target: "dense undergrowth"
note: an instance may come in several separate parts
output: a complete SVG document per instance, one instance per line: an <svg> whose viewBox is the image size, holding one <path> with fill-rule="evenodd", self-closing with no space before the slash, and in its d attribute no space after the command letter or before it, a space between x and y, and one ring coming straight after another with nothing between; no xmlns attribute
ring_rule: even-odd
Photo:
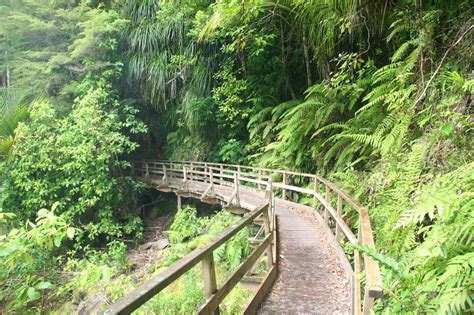
<svg viewBox="0 0 474 315"><path fill-rule="evenodd" d="M80 256L78 251L60 255L60 249L77 238L80 231L69 226L64 217L54 215L59 204L55 204L50 211L43 209L38 212L36 221L24 228L12 230L0 240L0 246L3 259L2 266L7 272L1 274L0 281L2 288L0 293L7 309L13 312L23 312L28 309L32 312L71 313L77 312L79 303L92 298L92 305L99 299L99 305L92 309L88 308L83 309L97 312L103 309L109 303L123 296L125 292L130 292L142 282L161 272L194 249L206 244L221 231L237 221L238 217L223 211L211 217L197 217L195 209L188 206L178 211L168 233L171 245L161 251L158 259L143 277L137 277L132 271L124 242L112 241L107 244L107 251L84 247ZM203 281L201 268L199 264L137 311L146 315L159 309L158 313L187 314L191 313L205 302ZM222 283L250 252L248 243L249 231L245 229L215 250L216 273L218 283ZM226 299L220 310L225 314L239 313L249 298L251 292L237 287ZM2 228L11 223L14 214L2 213ZM17 264L23 260L28 264Z"/></svg>
<svg viewBox="0 0 474 315"><path fill-rule="evenodd" d="M28 308L46 311L54 309L75 291L74 303L94 294L94 282L107 283L104 295L109 303L137 283L127 275L124 240L142 237L142 219L139 212L142 185L129 176L132 161L141 158L173 158L248 164L318 173L335 182L368 207L379 253L369 252L382 264L385 296L374 305L376 314L472 313L474 285L473 159L473 4L465 0L280 0L211 1L203 0L40 0L0 0L0 205L1 307L20 312ZM229 218L197 219L188 209L170 234L175 251L169 251L165 259L170 262L210 237L211 221L228 222ZM182 305L178 312L191 311L202 299L199 276L193 270L150 306L162 309ZM236 248L220 252L221 263L234 266L247 252ZM240 301L237 293L227 311L233 313ZM66 285L64 281L65 275L73 275Z"/></svg>

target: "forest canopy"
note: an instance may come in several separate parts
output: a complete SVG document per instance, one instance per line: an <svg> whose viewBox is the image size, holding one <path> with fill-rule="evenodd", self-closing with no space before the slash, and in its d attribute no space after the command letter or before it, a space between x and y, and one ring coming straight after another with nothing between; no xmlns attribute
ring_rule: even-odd
<svg viewBox="0 0 474 315"><path fill-rule="evenodd" d="M180 159L250 165L315 173L331 180L367 206L374 231L386 294L375 306L374 313L393 314L460 314L473 312L474 286L474 200L474 127L473 112L474 73L473 62L474 6L470 0L220 0L0 0L0 312L68 312L67 300L77 304L95 293L94 282L114 279L113 286L104 286L102 293L112 300L122 296L122 288L132 287L135 280L127 276L126 250L134 246L127 241L144 237L142 205L145 186L130 175L134 161L142 159ZM192 247L190 237L202 237L209 228L209 221L195 217L191 209L181 212L184 227L170 227L173 241L185 252ZM222 255L223 264L237 265L247 248L237 244L229 250L239 258ZM233 219L221 217L219 227L228 226ZM191 310L200 299L194 296L186 307ZM74 275L65 280L64 272Z"/></svg>

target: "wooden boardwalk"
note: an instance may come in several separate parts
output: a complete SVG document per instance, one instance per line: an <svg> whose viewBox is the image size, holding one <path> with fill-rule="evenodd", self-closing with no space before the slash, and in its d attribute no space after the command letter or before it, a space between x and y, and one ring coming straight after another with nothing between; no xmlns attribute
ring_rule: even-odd
<svg viewBox="0 0 474 315"><path fill-rule="evenodd" d="M293 202L275 199L275 211L278 221L279 256L278 263L278 274L276 282L259 310L260 314L351 314L351 275L347 260L339 250L334 237L324 223L323 219L312 208ZM252 209L265 202L265 193L242 187L240 193L240 202L243 208ZM208 189L208 184L200 182L189 181L184 190L180 180L174 179L168 179L168 185L176 190L185 191L199 197ZM213 190L217 198L227 202L233 191L231 187L215 185ZM161 177L150 177L148 182L159 187L162 181Z"/></svg>
<svg viewBox="0 0 474 315"><path fill-rule="evenodd" d="M279 273L275 284L259 310L260 314L351 314L351 274L344 266L347 262L345 257L341 256L334 242L334 237L328 235L325 225L304 207L298 204L277 199L275 209L278 218L279 252L280 258L278 264Z"/></svg>
<svg viewBox="0 0 474 315"><path fill-rule="evenodd" d="M339 245L339 240L376 250L367 209L334 184L317 175L245 166L189 161L143 161L134 166L134 175L152 188L167 192L176 192L179 206L181 196L197 198L205 202L220 203L230 211L239 213L243 216L238 222L230 226L202 248L197 248L164 271L150 279L114 303L106 310L104 314L130 314L199 263L202 267L206 301L196 312L203 315L218 314L222 303L229 292L239 283L254 292L244 309L244 314L370 314L375 299L382 296L382 282L378 263L368 256L360 253L357 248L345 253ZM257 233L249 238L254 250L223 283L216 283L214 256L214 251L248 225L259 226ZM312 207L291 201L291 198L313 200ZM260 262L265 262L264 274L255 274L256 266ZM365 286L361 287L362 272L364 272ZM344 217L351 217L351 226L345 221ZM358 217L354 222L354 214Z"/></svg>

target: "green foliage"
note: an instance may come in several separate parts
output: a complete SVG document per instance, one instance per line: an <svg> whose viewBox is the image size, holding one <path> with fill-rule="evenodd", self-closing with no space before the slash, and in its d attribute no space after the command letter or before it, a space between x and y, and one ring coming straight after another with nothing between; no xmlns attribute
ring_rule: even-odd
<svg viewBox="0 0 474 315"><path fill-rule="evenodd" d="M130 276L126 274L130 268L130 263L126 254L126 246L123 242L115 241L108 242L108 251L102 251L95 250L89 247L85 248L83 258L78 258L73 255L69 255L65 260L63 271L69 275L68 279L63 279L63 283L55 290L55 296L67 302L64 307L65 310L72 309L73 304L77 304L84 300L85 297L89 297L95 294L104 294L109 296L115 300L123 294L122 290L126 289L130 290L134 288L134 283Z"/></svg>
<svg viewBox="0 0 474 315"><path fill-rule="evenodd" d="M9 153L15 142L15 131L20 122L24 121L28 118L29 114L28 109L24 106L19 106L15 107L12 107L1 112L2 116L0 119L0 156L8 157Z"/></svg>
<svg viewBox="0 0 474 315"><path fill-rule="evenodd" d="M75 4L69 1L46 1L40 3L28 0L14 1L4 0L0 2L1 7L0 14L2 21L0 25L0 37L3 43L2 62L9 70L11 79L11 85L20 91L23 96L35 96L41 93L45 93L49 96L56 96L66 101L72 101L77 92L74 88L74 81L79 81L91 72L102 72L115 65L118 56L115 52L118 46L119 37L126 24L125 20L121 18L118 12L101 8L92 8L87 1L81 1Z"/></svg>
<svg viewBox="0 0 474 315"><path fill-rule="evenodd" d="M165 259L157 267L156 272L162 271L171 264L194 249L205 245L226 228L240 219L226 211L221 211L209 218L207 217L197 218L196 209L189 207L178 210L170 230L168 231L172 245L165 252ZM177 314L187 314L194 311L205 302L204 294L204 285L201 279L202 270L199 264L183 276L176 282L154 298L141 309L144 313L158 309ZM219 283L225 280L251 252L248 243L249 233L248 229L244 229L213 252L216 265L216 271ZM221 312L228 314L239 313L249 297L249 292L243 289L235 288L225 300L229 301L222 307ZM176 237L180 238L181 242L176 242Z"/></svg>
<svg viewBox="0 0 474 315"><path fill-rule="evenodd" d="M85 96L77 101L71 114L61 118L47 102L41 102L34 105L31 112L31 122L21 126L17 132L17 141L10 158L3 166L4 208L15 213L21 218L31 218L37 208L51 207L53 203L58 202L57 213L62 213L76 226L81 225L83 230L82 238L95 239L102 235L120 237L140 230L140 220L134 219L134 215L123 207L130 201L130 193L141 187L129 177L121 174L130 164L118 158L135 150L138 146L123 132L140 133L145 130L144 126L134 118L136 110L127 106L119 106L118 102L109 100L109 93L100 88L88 92Z"/></svg>
<svg viewBox="0 0 474 315"><path fill-rule="evenodd" d="M212 160L221 161L225 163L234 164L245 164L246 159L245 154L245 142L234 139L225 140L221 139L216 145L213 150L210 154Z"/></svg>
<svg viewBox="0 0 474 315"><path fill-rule="evenodd" d="M107 1L0 1L0 86L0 154L6 158L0 167L0 203L21 222L34 219L38 209L55 207L56 214L70 227L80 227L75 238L83 248L83 260L67 254L68 270L74 276L57 297L71 296L75 303L94 292L95 281L103 285L105 294L114 300L134 285L132 278L119 274L128 269L124 244L113 242L130 234L140 236L141 221L133 211L141 187L127 175L131 159L151 157L257 164L318 173L328 177L369 206L379 253L359 248L382 263L387 298L377 303L376 313L472 313L472 189L473 115L471 103L474 86L472 72L472 4L467 0L435 1L281 0L172 1L147 0ZM212 218L198 218L194 210L187 208L180 211L169 233L172 245L155 268L157 272L203 244L236 219L221 213ZM198 267L149 304L144 312L153 312L157 307L171 313L191 313L204 300ZM249 253L246 229L215 252L221 278ZM48 288L26 279L23 307L37 304L26 301L51 294ZM246 294L239 290L222 312L236 313ZM108 254L85 248L87 244L108 244ZM7 232L22 225L9 220L1 229ZM346 213L345 219L357 225L357 213ZM56 248L44 255L55 258L65 253ZM147 136L139 136L146 131L138 116L149 126ZM301 202L310 204L314 201L302 197ZM77 287L77 295L67 295Z"/></svg>
<svg viewBox="0 0 474 315"><path fill-rule="evenodd" d="M170 229L169 234L169 238L172 243L177 244L194 237L200 234L202 230L202 226L200 222L197 217L196 209L188 206L184 207L186 208L179 209L175 217Z"/></svg>
<svg viewBox="0 0 474 315"><path fill-rule="evenodd" d="M472 212L473 199L471 194L474 172L474 164L470 163L454 171L437 178L430 184L425 186L414 199L412 209L404 211L401 215L398 223L394 226L394 230L407 230L416 236L417 247L410 244L408 252L400 258L400 263L365 247L356 247L361 251L368 254L381 263L385 270L386 291L394 298L382 302L378 309L388 313L408 313L412 314L425 313L458 314L468 312L472 308L473 298L472 290L474 276L472 270L474 259L472 252L473 219ZM390 249L395 253L406 250L402 247L398 250ZM388 249L392 248L385 244L383 248ZM395 237L391 234L389 238Z"/></svg>
<svg viewBox="0 0 474 315"><path fill-rule="evenodd" d="M179 210L176 215L168 233L171 244L178 245L181 249L171 248L174 257L181 257L187 251L205 244L227 227L238 221L238 217L233 215L226 211L221 211L210 218L205 217L201 218L197 217L196 209L188 206ZM237 267L250 252L250 248L248 244L249 230L245 228L231 239L219 247L215 252L216 261L230 267Z"/></svg>
<svg viewBox="0 0 474 315"><path fill-rule="evenodd" d="M44 209L38 210L35 224L29 221L22 227L10 229L5 227L12 224L15 217L13 213L0 212L0 255L1 259L0 266L0 301L7 306L9 310L14 311L40 299L45 301L58 279L57 269L58 261L54 254L58 251L66 240L75 238L77 230L69 226L64 215L57 216L53 213L58 208L58 203L54 203L51 211Z"/></svg>

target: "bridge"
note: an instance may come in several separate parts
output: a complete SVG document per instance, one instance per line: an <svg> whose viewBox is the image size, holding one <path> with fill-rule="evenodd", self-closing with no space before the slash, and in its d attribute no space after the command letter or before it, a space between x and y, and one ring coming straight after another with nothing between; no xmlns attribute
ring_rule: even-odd
<svg viewBox="0 0 474 315"><path fill-rule="evenodd" d="M114 303L106 310L104 314L130 314L197 264L201 263L206 301L197 311L198 314L219 314L219 305L237 284L253 290L253 294L245 307L244 314L287 314L291 313L314 314L369 314L375 299L382 297L382 282L378 263L354 247L344 251L341 244L359 244L375 250L372 230L367 209L331 182L317 175L247 166L189 161L143 161L134 166L134 175L150 187L166 192L176 192L179 202L181 197L193 197L209 203L221 203L225 209L241 216L239 221L226 229L205 246L194 250L161 273L147 281ZM247 226L256 226L257 233L248 240L253 250L232 275L221 284L216 283L213 251ZM263 271L258 274L255 267L263 261L266 265Z"/></svg>

